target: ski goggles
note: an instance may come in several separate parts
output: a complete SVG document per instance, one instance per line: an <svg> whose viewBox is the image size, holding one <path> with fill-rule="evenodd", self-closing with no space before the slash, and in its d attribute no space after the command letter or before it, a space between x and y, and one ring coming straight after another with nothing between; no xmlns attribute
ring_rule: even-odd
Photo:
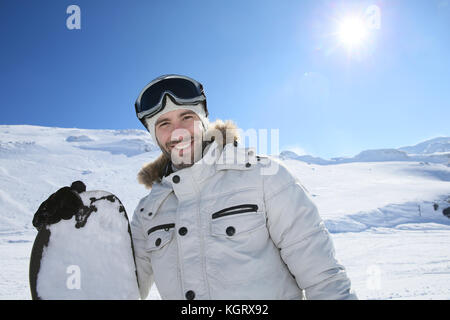
<svg viewBox="0 0 450 320"><path fill-rule="evenodd" d="M202 84L195 80L185 76L170 74L172 75L165 75L157 78L148 84L141 92L136 101L135 106L136 114L140 121L145 125L144 118L153 116L164 109L164 96L169 95L174 99L176 103L181 105L186 104L196 104L203 102L205 110L206 116L208 116L208 111L206 105L206 96L205 96Z"/></svg>

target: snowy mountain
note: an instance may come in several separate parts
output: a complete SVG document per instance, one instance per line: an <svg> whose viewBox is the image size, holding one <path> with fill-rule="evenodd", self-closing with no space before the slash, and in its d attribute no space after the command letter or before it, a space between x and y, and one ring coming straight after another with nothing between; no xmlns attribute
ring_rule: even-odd
<svg viewBox="0 0 450 320"><path fill-rule="evenodd" d="M422 154L445 153L450 153L450 137L440 137L425 141L414 146L404 147L399 148L398 150L404 151L410 154Z"/></svg>
<svg viewBox="0 0 450 320"><path fill-rule="evenodd" d="M299 156L287 150L278 155L309 192L335 242L337 256L346 268L358 296L363 299L450 299L450 220L443 211L450 206L450 176L448 138L438 138L410 147L394 149L366 150L351 158L338 158L327 160L310 156ZM105 190L113 193L122 201L130 219L139 200L150 192L137 182L136 176L141 166L155 158L161 153L145 130L100 130L46 127L25 125L0 125L0 260L0 299L29 299L28 278L28 259L36 232L31 223L33 215L41 203L57 190L81 179L89 190ZM159 297L157 289L153 286L150 298L155 299Z"/></svg>
<svg viewBox="0 0 450 320"><path fill-rule="evenodd" d="M330 164L330 161L328 160L323 159L319 157L315 157L308 155L304 155L298 156L295 152L291 151L283 151L279 154L279 158L284 159L282 160L290 159L302 161L308 163L312 163L321 165L325 165Z"/></svg>
<svg viewBox="0 0 450 320"><path fill-rule="evenodd" d="M377 150L367 150L360 153L353 158L357 162L364 162L385 161L405 161L410 160L406 152L401 151L394 149L379 149Z"/></svg>
<svg viewBox="0 0 450 320"><path fill-rule="evenodd" d="M450 137L442 137L425 141L414 146L398 148L399 149L383 149L365 150L353 157L335 157L330 160L326 160L319 157L315 157L307 155L300 156L291 151L284 151L280 153L280 159L292 159L316 164L325 165L339 164L343 163L362 162L403 161L415 161L427 163L440 163L450 165Z"/></svg>

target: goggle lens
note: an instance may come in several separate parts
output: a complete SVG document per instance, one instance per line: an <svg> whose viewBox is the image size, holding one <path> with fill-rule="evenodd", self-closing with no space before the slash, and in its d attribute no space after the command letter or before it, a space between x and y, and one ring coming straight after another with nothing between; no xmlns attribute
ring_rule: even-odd
<svg viewBox="0 0 450 320"><path fill-rule="evenodd" d="M141 97L139 105L139 110L136 110L138 113L149 110L157 106L161 99L164 92L169 92L179 98L184 99L192 99L198 97L202 95L202 89L194 84L194 83L186 79L176 78L168 78L157 82L145 90Z"/></svg>

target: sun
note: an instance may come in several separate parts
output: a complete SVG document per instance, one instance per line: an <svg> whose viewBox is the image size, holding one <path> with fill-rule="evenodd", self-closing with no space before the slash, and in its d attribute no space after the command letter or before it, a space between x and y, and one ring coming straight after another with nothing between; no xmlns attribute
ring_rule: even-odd
<svg viewBox="0 0 450 320"><path fill-rule="evenodd" d="M340 41L349 48L351 49L359 46L363 43L367 36L368 32L366 25L364 22L364 20L358 17L347 17L340 22L338 26L338 31L337 33Z"/></svg>

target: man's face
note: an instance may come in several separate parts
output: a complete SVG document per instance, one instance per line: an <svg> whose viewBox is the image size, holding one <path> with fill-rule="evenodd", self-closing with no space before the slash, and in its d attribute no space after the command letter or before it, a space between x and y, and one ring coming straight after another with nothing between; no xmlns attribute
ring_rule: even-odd
<svg viewBox="0 0 450 320"><path fill-rule="evenodd" d="M180 168L188 167L198 161L202 156L202 148L203 126L200 119L196 113L187 109L181 109L168 112L161 115L155 123L155 132L157 141L163 153L170 158L175 167Z"/></svg>

